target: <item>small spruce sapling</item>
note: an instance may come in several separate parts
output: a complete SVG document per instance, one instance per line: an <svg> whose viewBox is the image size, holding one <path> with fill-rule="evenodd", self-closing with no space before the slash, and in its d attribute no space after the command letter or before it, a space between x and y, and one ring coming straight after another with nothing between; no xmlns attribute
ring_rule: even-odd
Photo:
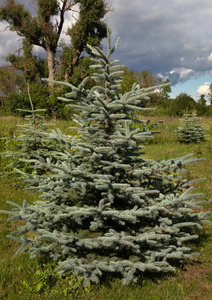
<svg viewBox="0 0 212 300"><path fill-rule="evenodd" d="M10 138L7 142L7 151L0 154L5 157L10 163L6 165L5 170L14 170L19 173L28 172L32 171L34 164L33 159L39 159L48 157L53 156L54 150L70 149L70 143L62 133L59 129L49 131L48 124L44 121L44 117L39 113L45 112L45 109L35 109L30 95L29 84L28 87L28 94L31 107L31 110L25 109L18 109L26 113L25 119L25 123L21 125L18 125L19 136ZM41 173L45 171L40 169L39 172Z"/></svg>
<svg viewBox="0 0 212 300"><path fill-rule="evenodd" d="M179 141L185 143L189 143L193 142L197 143L205 140L207 136L206 133L207 128L203 126L200 124L199 123L200 118L198 117L197 116L195 111L191 112L193 113L185 113L183 116L182 122L183 122L182 126L179 126L176 132Z"/></svg>
<svg viewBox="0 0 212 300"><path fill-rule="evenodd" d="M148 101L148 97L155 89L161 87L140 88L139 84L134 84L130 92L121 95L122 66L115 60L110 60L111 54L117 49L118 41L112 49L110 43L110 35L108 30L108 51L106 55L100 48L88 46L94 55L92 68L99 71L93 74L93 78L98 84L90 89L85 89L86 79L77 87L67 83L57 82L69 86L72 91L60 99L65 101L79 113L74 116L74 120L78 125L78 139L72 141L70 151L58 151L55 162L48 158L40 158L35 161L35 167L48 169L48 176L25 174L25 180L29 183L31 188L40 193L42 199L29 206L24 200L22 207L12 202L15 211L1 211L13 216L9 220L21 220L26 221L23 225L9 235L9 237L22 243L19 252L28 251L33 258L43 253L59 263L57 270L60 274L72 273L83 279L85 286L90 282L98 283L105 272L115 274L120 273L123 279L123 285L138 281L138 275L148 272L171 272L175 270L173 263L181 263L186 259L192 258L196 255L186 243L198 239L197 230L202 228L202 222L206 222L211 213L201 211L202 194L193 194L191 184L178 173L183 170L185 165L200 161L190 155L161 161L147 160L143 157L143 147L140 143L152 137L151 131L134 127L134 120L137 119L136 112L146 110L140 106L140 99ZM27 237L27 232L34 232L34 237ZM77 201L72 198L74 193L77 197Z"/></svg>

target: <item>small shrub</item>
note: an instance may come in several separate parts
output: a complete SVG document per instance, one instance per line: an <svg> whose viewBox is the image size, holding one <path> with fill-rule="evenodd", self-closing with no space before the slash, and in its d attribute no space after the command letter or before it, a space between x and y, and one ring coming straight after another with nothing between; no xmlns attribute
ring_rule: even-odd
<svg viewBox="0 0 212 300"><path fill-rule="evenodd" d="M205 132L207 129L199 123L200 118L198 117L197 116L195 111L191 112L193 113L186 113L184 114L184 118L182 119L183 125L177 128L176 132L179 141L185 143L189 143L193 142L197 143L201 141L205 140L206 136Z"/></svg>

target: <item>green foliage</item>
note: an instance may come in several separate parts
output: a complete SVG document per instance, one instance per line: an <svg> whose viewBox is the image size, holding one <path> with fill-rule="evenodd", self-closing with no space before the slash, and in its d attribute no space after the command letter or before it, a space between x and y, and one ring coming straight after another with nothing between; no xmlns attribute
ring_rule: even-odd
<svg viewBox="0 0 212 300"><path fill-rule="evenodd" d="M25 86L22 76L18 73L17 73L13 67L9 66L1 66L0 69L0 96L1 104L2 108L8 108L8 102L7 104L8 99L8 95L15 92L23 90L23 89Z"/></svg>
<svg viewBox="0 0 212 300"><path fill-rule="evenodd" d="M124 68L123 79L121 86L122 88L122 94L126 94L125 93L130 91L131 90L134 83L137 82L134 75L134 72L129 70L128 68Z"/></svg>
<svg viewBox="0 0 212 300"><path fill-rule="evenodd" d="M70 77L73 74L75 65L78 65L80 56L83 50L85 50L88 43L94 46L99 46L100 42L106 35L106 23L98 21L101 20L107 12L107 7L104 1L100 0L90 0L88 1L76 1L79 5L80 8L79 17L76 23L70 28L69 27L67 33L71 39L71 45L61 44L63 51L60 57L61 59L61 70L62 74L65 74L66 78Z"/></svg>
<svg viewBox="0 0 212 300"><path fill-rule="evenodd" d="M89 80L86 85L86 88L90 88L94 86L95 84L95 83L91 78L93 71L89 67L91 63L91 56L83 56L85 57L80 57L79 60L78 65L74 67L73 73L71 77L68 81L70 83L77 86L87 77L89 77ZM57 85L54 89L58 90L58 96L62 94L65 94L68 90L67 86L65 91L65 87L60 87L60 90ZM58 79L59 81L61 77L59 75Z"/></svg>
<svg viewBox="0 0 212 300"><path fill-rule="evenodd" d="M22 36L22 32L20 31L25 31L31 29L28 27L30 24L30 22L31 16L29 11L25 9L23 4L17 3L16 4L15 0L7 0L6 4L5 6L1 6L0 13L0 20L4 20L8 22L10 25L10 29L15 31L18 30L18 34ZM25 22L22 21L25 20Z"/></svg>
<svg viewBox="0 0 212 300"><path fill-rule="evenodd" d="M181 93L174 99L169 99L171 98L166 96L168 96L164 88L164 95L158 103L157 109L155 113L155 115L160 116L173 116L177 117L182 116L186 111L191 112L195 110L198 116L210 116L211 114L211 105L206 105L205 95L201 95L201 96L197 103L192 97L185 93Z"/></svg>
<svg viewBox="0 0 212 300"><path fill-rule="evenodd" d="M32 52L33 48L32 43L26 38L22 40L23 49L22 47L23 53L22 55L9 54L7 57L7 61L9 61L13 66L16 70L21 70L23 73L23 79L27 82L31 83L36 82L38 82L39 78L44 76L48 76L47 65L46 61L42 59L35 57Z"/></svg>
<svg viewBox="0 0 212 300"><path fill-rule="evenodd" d="M58 1L56 0L46 1L38 0L38 7L39 7L38 11L38 15L39 15L43 18L50 18L50 16L53 16L58 14L59 10Z"/></svg>
<svg viewBox="0 0 212 300"><path fill-rule="evenodd" d="M200 97L197 103L196 109L199 116L202 116L207 114L208 109L206 103L205 95L201 94L203 95L200 95Z"/></svg>
<svg viewBox="0 0 212 300"><path fill-rule="evenodd" d="M137 80L137 82L142 86L140 87L146 88L151 86L155 86L162 83L162 82L161 78L155 78L152 73L146 70L145 70L140 73L136 73L135 76Z"/></svg>
<svg viewBox="0 0 212 300"><path fill-rule="evenodd" d="M196 109L196 103L192 97L185 93L181 93L174 99L170 101L169 112L170 115L177 116L181 116L187 111L189 112L195 109Z"/></svg>
<svg viewBox="0 0 212 300"><path fill-rule="evenodd" d="M42 103L47 107L46 111L46 115L56 120L57 119L67 119L71 117L73 113L73 110L70 108L65 108L65 103L59 100L58 101L58 96L62 94L61 93L67 90L66 88L54 88L52 91L51 95L47 98L45 103Z"/></svg>
<svg viewBox="0 0 212 300"><path fill-rule="evenodd" d="M18 93L13 93L9 94L7 98L8 104L8 108L13 115L25 117L25 113L22 109L31 109L31 106L29 100L28 90L26 87L22 92ZM51 116L51 108L48 104L49 98L49 92L48 87L45 87L39 83L35 83L31 85L30 86L30 93L33 100L33 102L37 109L45 109L45 111L47 106L47 114Z"/></svg>
<svg viewBox="0 0 212 300"><path fill-rule="evenodd" d="M68 283L68 287L63 290L63 293L65 297L70 296L68 297L72 296L76 297L81 293L85 291L86 295L87 297L91 289L91 286L90 281L86 287L83 287L83 280L77 279L76 276L72 275L69 275Z"/></svg>
<svg viewBox="0 0 212 300"><path fill-rule="evenodd" d="M45 109L34 109L34 107L29 90L29 85L28 88L28 100L30 105L30 109L18 109L25 114L25 124L19 125L19 133L18 137L9 137L7 144L7 150L1 154L6 158L10 160L10 162L12 158L12 162L6 166L9 170L12 168L17 167L23 172L32 172L33 167L34 163L27 163L26 160L41 158L49 157L49 154L53 152L55 148L56 149L68 148L69 143L66 139L65 141L62 134L58 129L58 132L53 131L50 133L51 137L48 135L48 129L43 117L39 114L45 112ZM58 143L63 138L63 144ZM42 172L46 172L43 169ZM51 159L54 161L54 158ZM38 171L41 172L41 170Z"/></svg>
<svg viewBox="0 0 212 300"><path fill-rule="evenodd" d="M99 47L88 46L93 55L91 68L95 70L91 78L97 83L90 89L85 88L89 78L84 79L78 87L66 82L47 81L56 84L60 84L72 89L61 98L79 113L72 117L77 125L78 137L69 141L70 149L57 148L48 156L26 161L35 164L35 169L48 169L48 174L24 174L23 178L29 185L30 189L40 193L41 200L29 205L25 200L21 205L9 202L15 210L2 212L11 215L10 221L18 220L23 221L22 225L8 236L22 244L18 252L27 251L33 257L45 255L58 264L57 271L63 275L72 273L83 281L83 286L88 286L89 282L99 283L106 273L121 276L123 285L137 283L140 277L147 274L175 272L175 264L182 264L196 255L187 244L197 240L203 224L211 215L209 211L202 211L201 205L204 201L199 201L203 194L193 194L193 184L201 180L189 181L182 176L185 166L200 161L191 155L159 161L143 158L143 142L152 138L151 126L140 119L136 111L147 111L142 105L156 89L166 86L162 85L144 88L135 83L130 91L125 94L121 94L122 66L115 60L109 58L117 48L119 39L112 49L110 42L110 35L108 30L108 51L106 55ZM67 140L64 135L58 134L61 145ZM136 128L135 123L145 126ZM47 139L51 140L52 135L48 134ZM78 202L73 196L73 192L77 197Z"/></svg>
<svg viewBox="0 0 212 300"><path fill-rule="evenodd" d="M197 118L195 110L191 113L187 113L183 115L183 120L182 118L183 125L181 126L177 129L176 133L180 142L189 143L193 142L197 143L201 141L205 140L206 136L206 129L203 125L199 124L200 117L199 119L198 116Z"/></svg>
<svg viewBox="0 0 212 300"><path fill-rule="evenodd" d="M55 87L49 96L49 87L44 85L40 83L34 83L30 85L30 90L31 96L35 105L37 109L46 109L43 113L46 117L55 118L62 118L66 119L72 115L72 110L68 108L64 110L65 103L59 100L58 101L58 96L65 92L68 88L61 88ZM24 117L26 113L22 110L31 108L28 96L27 88L18 93L14 92L9 94L6 101L7 105L8 112L13 115L18 116ZM76 72L76 76L72 79L79 82L80 80Z"/></svg>

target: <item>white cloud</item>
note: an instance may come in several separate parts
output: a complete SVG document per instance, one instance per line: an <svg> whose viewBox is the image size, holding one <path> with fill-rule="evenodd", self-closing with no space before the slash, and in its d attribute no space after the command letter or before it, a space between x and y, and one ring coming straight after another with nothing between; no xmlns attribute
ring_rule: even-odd
<svg viewBox="0 0 212 300"><path fill-rule="evenodd" d="M212 61L212 51L208 57L208 60L211 61Z"/></svg>
<svg viewBox="0 0 212 300"><path fill-rule="evenodd" d="M205 83L198 87L197 92L196 90L196 95L194 97L195 100L198 100L199 99L201 95L205 95L206 96L205 98L207 102L208 106L210 103L210 102L208 98L209 86L210 88L211 83L209 82L205 82Z"/></svg>
<svg viewBox="0 0 212 300"><path fill-rule="evenodd" d="M194 70L190 69L182 68L176 68L172 69L169 73L172 75L175 74L178 74L179 78L182 79L183 79L189 76L194 73Z"/></svg>
<svg viewBox="0 0 212 300"><path fill-rule="evenodd" d="M204 60L206 58L202 57L197 57L195 60L195 62L199 62Z"/></svg>
<svg viewBox="0 0 212 300"><path fill-rule="evenodd" d="M194 70L191 69L181 68L180 73L180 79L186 78L188 76L192 74L190 73L194 73Z"/></svg>
<svg viewBox="0 0 212 300"><path fill-rule="evenodd" d="M202 94L206 95L207 93L208 95L209 88L211 84L210 82L205 82L204 84L198 87L197 92L198 96L200 96Z"/></svg>
<svg viewBox="0 0 212 300"><path fill-rule="evenodd" d="M168 75L165 75L161 73L158 73L157 76L159 78L163 81L167 80L169 77Z"/></svg>
<svg viewBox="0 0 212 300"><path fill-rule="evenodd" d="M192 42L188 43L185 43L184 46L184 50L188 51L192 50L197 46Z"/></svg>
<svg viewBox="0 0 212 300"><path fill-rule="evenodd" d="M0 56L1 58L8 55L10 53L12 53L19 49L21 44L22 39L23 38L19 36L14 32L10 31L6 22L0 22L0 37L1 35L0 42Z"/></svg>
<svg viewBox="0 0 212 300"><path fill-rule="evenodd" d="M206 51L208 51L211 50L207 47L204 47L200 50L204 52Z"/></svg>

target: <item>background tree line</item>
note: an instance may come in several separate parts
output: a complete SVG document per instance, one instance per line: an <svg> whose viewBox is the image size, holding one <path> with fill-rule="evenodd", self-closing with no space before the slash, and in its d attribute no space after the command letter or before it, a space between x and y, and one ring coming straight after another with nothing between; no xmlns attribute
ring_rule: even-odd
<svg viewBox="0 0 212 300"><path fill-rule="evenodd" d="M157 107L156 111L152 114L161 115L166 115L179 117L183 115L186 111L190 112L195 110L199 116L212 116L212 83L209 89L208 95L201 94L197 102L191 96L186 93L181 93L173 99L170 98L171 87L169 86L157 91L150 96L150 100L142 103L143 106L150 107ZM122 92L126 92L130 90L133 83L137 82L144 88L161 84L170 81L168 80L164 81L159 77L154 77L152 73L148 71L142 71L141 73L130 71L127 67L125 70L122 86ZM208 96L211 105L207 105L206 96Z"/></svg>
<svg viewBox="0 0 212 300"><path fill-rule="evenodd" d="M6 58L9 64L0 67L0 85L1 113L16 114L21 114L16 108L29 108L28 94L26 86L30 83L30 91L36 108L46 108L46 114L51 117L66 117L71 114L71 110L64 110L64 103L57 99L58 95L65 93L66 88L56 87L52 84L46 85L39 79L43 77L56 80L62 80L77 85L87 76L93 74L89 68L89 50L85 45L99 46L106 35L106 24L104 20L105 15L111 10L105 0L32 0L30 2L32 7L31 12L22 4L14 0L5 0L3 5L0 8L0 21L6 21L11 31L15 31L18 35L22 37L22 47L15 53L10 53ZM172 90L169 86L160 91L156 91L150 98L150 101L141 103L144 106L152 106L157 107L155 114L181 116L187 110L196 110L198 115L212 115L212 105L208 106L206 104L205 95L201 95L197 103L192 97L185 93L178 95L175 99L171 99L169 94ZM162 83L162 79L155 77L150 71L134 72L126 67L124 71L124 77L122 85L122 92L129 91L133 83L137 82L144 88ZM68 13L72 12L72 22L66 32L69 42L61 41L61 36L64 29L65 17ZM44 55L37 56L33 50L36 45L43 51ZM209 99L212 100L212 85L210 88ZM92 85L92 79L87 85ZM84 55L86 50L88 55Z"/></svg>

